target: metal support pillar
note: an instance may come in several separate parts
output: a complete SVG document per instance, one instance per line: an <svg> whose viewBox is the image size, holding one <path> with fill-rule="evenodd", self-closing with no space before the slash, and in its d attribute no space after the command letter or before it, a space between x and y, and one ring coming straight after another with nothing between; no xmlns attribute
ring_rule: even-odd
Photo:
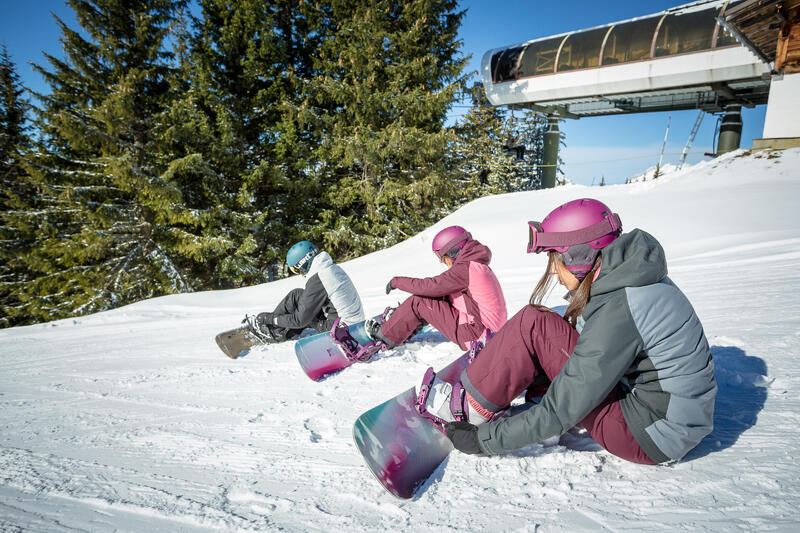
<svg viewBox="0 0 800 533"><path fill-rule="evenodd" d="M722 119L719 132L717 150L717 155L721 155L739 148L740 144L742 128L741 105L727 105L725 108L725 113Z"/></svg>
<svg viewBox="0 0 800 533"><path fill-rule="evenodd" d="M548 117L548 127L544 136L544 147L542 165L543 167L541 175L541 188L551 188L555 187L558 162L558 153L560 141L560 136L558 124L559 120L559 115L550 114Z"/></svg>

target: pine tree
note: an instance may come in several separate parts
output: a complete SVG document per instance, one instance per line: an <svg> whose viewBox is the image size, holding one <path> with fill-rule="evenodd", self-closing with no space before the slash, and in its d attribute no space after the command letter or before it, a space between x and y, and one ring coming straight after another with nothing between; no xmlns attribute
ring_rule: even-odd
<svg viewBox="0 0 800 533"><path fill-rule="evenodd" d="M30 149L31 140L28 136L27 119L29 104L22 98L24 91L14 63L4 43L0 49L0 327L12 326L20 321L11 317L12 309L19 307L21 303L15 293L17 285L29 277L29 273L20 259L26 249L30 248L35 239L29 228L19 219L17 209L24 204L21 200L34 194L26 180L26 175L21 162L26 151Z"/></svg>
<svg viewBox="0 0 800 533"><path fill-rule="evenodd" d="M235 4L222 0L201 0L202 16L195 19L188 64L189 99L178 104L197 114L206 126L200 138L192 132L184 142L203 154L208 165L225 178L226 191L235 201L229 204L229 212L237 212L244 223L235 225L244 242L252 243L254 254L233 256L225 262L223 270L234 282L245 283L255 281L251 274L260 265L274 267L281 263L288 245L299 238L309 238L304 220L308 219L314 197L321 194L309 172L307 157L313 146L313 136L299 124L300 116L296 113L299 89L311 69L316 37L311 28L316 13L291 0L264 2L260 0L240 0ZM204 146L197 146L202 138Z"/></svg>
<svg viewBox="0 0 800 533"><path fill-rule="evenodd" d="M508 179L513 184L514 190L535 190L541 187L542 179L544 151L544 140L548 125L547 115L529 110L523 110L519 119L512 115L506 124L507 136L509 140L508 145L514 148L517 154L512 172ZM562 131L560 135L562 139L564 134Z"/></svg>
<svg viewBox="0 0 800 533"><path fill-rule="evenodd" d="M248 153L244 146L231 141L230 118L217 110L218 102L209 88L209 76L199 66L191 48L194 37L189 26L189 15L181 14L175 25L176 69L170 80L172 93L176 96L170 102L162 117L159 135L170 158L172 177L179 183L185 203L202 217L202 235L198 242L215 242L216 247L196 247L193 267L187 274L196 289L225 288L239 285L244 280L260 280L261 276L252 254L258 248L248 229L251 224L249 213L242 210L238 197L240 183L236 169L242 164L242 154Z"/></svg>
<svg viewBox="0 0 800 533"><path fill-rule="evenodd" d="M20 313L29 318L48 319L88 313L162 294L192 290L194 273L202 270L207 254L220 254L230 245L212 222L215 213L206 209L208 192L194 185L196 174L186 170L188 161L170 152L163 132L170 103L176 98L170 80L174 73L173 56L166 45L177 16L187 2L163 0L69 0L88 39L58 19L65 60L45 54L51 68L36 67L51 87L50 95L38 95L41 102L36 122L43 137L26 161L26 168L39 193L29 210L38 202L37 249L26 256L27 267L38 274L21 289L20 296L26 303Z"/></svg>
<svg viewBox="0 0 800 533"><path fill-rule="evenodd" d="M540 176L543 152L543 141L548 119L542 114L528 110L517 111L492 106L486 97L482 84L476 83L467 92L472 102L472 106L453 128L457 138L452 148L453 165L458 169L454 190L459 194L452 198L454 208L476 198L492 194L539 189L541 182Z"/></svg>
<svg viewBox="0 0 800 533"><path fill-rule="evenodd" d="M7 193L13 190L23 172L20 162L22 152L29 147L31 141L28 137L26 124L29 105L22 98L24 91L14 63L4 43L0 48L0 181L3 197L7 199Z"/></svg>
<svg viewBox="0 0 800 533"><path fill-rule="evenodd" d="M325 245L341 256L352 256L392 244L424 228L445 213L445 201L452 173L445 154L455 137L443 127L447 111L462 80L463 59L459 55L458 28L464 12L456 12L457 2L453 0L365 1L344 0L330 2L324 15L330 23L320 25L321 33L328 36L320 43L313 76L303 88L304 99L298 111L311 122L320 139L314 171L328 192L324 203L319 206L318 233L324 234Z"/></svg>
<svg viewBox="0 0 800 533"><path fill-rule="evenodd" d="M452 206L456 207L473 199L491 194L503 193L521 189L521 185L516 182L515 164L525 156L516 149L521 148L515 142L517 133L510 128L512 122L507 119L507 112L503 109L490 105L481 84L476 83L468 91L472 106L453 128L456 138L451 151L452 163L458 170L452 190L455 194L450 199Z"/></svg>

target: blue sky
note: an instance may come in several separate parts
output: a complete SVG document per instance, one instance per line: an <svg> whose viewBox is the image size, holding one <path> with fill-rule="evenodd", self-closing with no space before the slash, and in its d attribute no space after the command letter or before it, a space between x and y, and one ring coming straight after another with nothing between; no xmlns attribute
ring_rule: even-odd
<svg viewBox="0 0 800 533"><path fill-rule="evenodd" d="M563 121L561 128L565 133L567 147L561 152L567 177L577 183L586 184L598 183L604 176L606 183L619 183L657 163L669 114L671 124L664 162L677 162L698 111L639 114L609 117L598 117ZM463 20L460 35L463 42L463 54L472 56L467 69L478 72L483 53L492 48L657 12L686 2L663 0L598 2L589 0L574 0L567 4L560 2L531 0L461 0L461 7L468 11ZM72 28L78 28L73 12L62 0L0 0L0 41L7 45L24 84L34 90L46 91L47 87L39 75L34 72L28 63L32 61L45 64L42 51L58 57L62 56L58 27L50 12L55 13ZM752 147L752 139L761 137L765 113L765 105L743 110L742 148ZM716 116L706 115L687 161L693 163L704 159L703 152L711 152Z"/></svg>

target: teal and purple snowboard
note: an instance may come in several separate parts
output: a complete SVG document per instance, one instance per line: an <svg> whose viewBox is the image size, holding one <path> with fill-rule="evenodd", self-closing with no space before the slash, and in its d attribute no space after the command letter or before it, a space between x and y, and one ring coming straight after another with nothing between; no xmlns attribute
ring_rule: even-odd
<svg viewBox="0 0 800 533"><path fill-rule="evenodd" d="M354 360L346 356L341 346L337 344L330 332L324 332L308 337L302 338L295 343L295 350L297 358L304 372L314 381L319 381L325 376L343 369L353 364ZM371 342L366 333L363 321L347 328L353 339L363 346Z"/></svg>
<svg viewBox="0 0 800 533"><path fill-rule="evenodd" d="M453 449L451 442L430 420L419 414L416 407L417 393L414 387L371 409L360 416L354 424L353 435L355 443L371 472L386 490L397 497L407 499L412 497L416 489L424 483ZM461 373L468 365L471 352L467 352L436 374L438 378L451 383L458 382Z"/></svg>

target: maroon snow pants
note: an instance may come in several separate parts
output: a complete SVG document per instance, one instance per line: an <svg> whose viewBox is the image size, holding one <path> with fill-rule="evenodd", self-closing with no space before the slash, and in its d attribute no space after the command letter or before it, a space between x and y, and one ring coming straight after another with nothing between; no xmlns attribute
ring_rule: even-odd
<svg viewBox="0 0 800 533"><path fill-rule="evenodd" d="M474 400L490 411L497 411L508 405L532 384L537 376L543 372L551 382L561 370L572 352L579 336L576 330L557 314L528 305L511 318L491 340L467 369L467 379L463 385ZM633 462L645 464L655 464L643 451L632 434L624 418L619 400L619 390L616 386L608 396L583 419L580 423L596 441L612 454Z"/></svg>
<svg viewBox="0 0 800 533"><path fill-rule="evenodd" d="M464 323L459 325L459 313L446 298L434 298L412 295L403 302L391 315L388 321L382 326L381 331L384 337L395 344L403 343L424 323L429 323L450 340L456 343L463 349L467 349L468 343L481 337L486 329L479 321L473 324Z"/></svg>

